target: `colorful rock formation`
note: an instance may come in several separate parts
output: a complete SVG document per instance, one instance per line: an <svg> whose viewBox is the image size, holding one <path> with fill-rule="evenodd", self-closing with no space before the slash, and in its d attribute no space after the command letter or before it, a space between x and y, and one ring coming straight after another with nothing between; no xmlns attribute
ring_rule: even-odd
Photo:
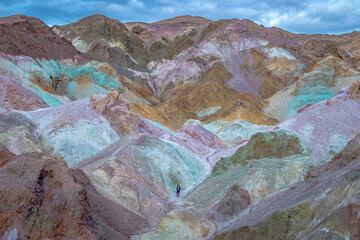
<svg viewBox="0 0 360 240"><path fill-rule="evenodd" d="M358 189L359 181L359 135L349 143L346 148L329 163L317 170L317 174L310 179L298 183L289 189L262 200L243 215L238 217L227 226L215 239L262 239L266 238L287 239L296 239L300 238L313 239L356 239L360 236L358 220L358 211L360 210Z"/></svg>
<svg viewBox="0 0 360 240"><path fill-rule="evenodd" d="M340 59L332 56L329 56L320 61L307 73L301 76L297 82L285 89L277 93L269 99L268 98L269 103L265 111L269 115L274 117L280 120L284 120L295 115L298 110L308 104L313 104L325 100L334 96L343 88L359 80L360 73L348 67L346 63Z"/></svg>
<svg viewBox="0 0 360 240"><path fill-rule="evenodd" d="M89 16L67 25L50 28L39 19L20 15L0 18L0 220L0 239L8 239L210 239L359 239L359 157L360 111L359 34L323 35L293 34L278 28L266 28L251 21L234 19L213 21L201 17L181 16L154 23L125 23L100 15ZM178 183L181 187L180 197L175 196Z"/></svg>

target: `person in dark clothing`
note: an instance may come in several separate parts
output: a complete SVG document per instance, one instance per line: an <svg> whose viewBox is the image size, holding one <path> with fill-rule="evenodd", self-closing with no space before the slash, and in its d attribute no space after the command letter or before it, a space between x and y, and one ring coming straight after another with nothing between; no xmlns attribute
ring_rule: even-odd
<svg viewBox="0 0 360 240"><path fill-rule="evenodd" d="M177 194L176 192L177 197L179 197L181 188L178 184L176 188Z"/></svg>

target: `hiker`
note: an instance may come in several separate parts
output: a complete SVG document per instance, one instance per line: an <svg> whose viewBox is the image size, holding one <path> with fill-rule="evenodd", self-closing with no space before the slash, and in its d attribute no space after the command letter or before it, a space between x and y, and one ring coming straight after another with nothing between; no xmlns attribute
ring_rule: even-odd
<svg viewBox="0 0 360 240"><path fill-rule="evenodd" d="M177 191L176 196L179 197L181 188L179 185L177 185L176 190Z"/></svg>

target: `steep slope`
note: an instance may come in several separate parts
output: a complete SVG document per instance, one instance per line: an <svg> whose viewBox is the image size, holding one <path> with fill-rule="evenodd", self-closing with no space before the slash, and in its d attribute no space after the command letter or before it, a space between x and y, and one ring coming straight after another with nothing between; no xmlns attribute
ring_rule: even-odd
<svg viewBox="0 0 360 240"><path fill-rule="evenodd" d="M1 67L0 86L0 112L3 112L13 110L18 110L29 111L47 107L48 106L42 98L29 89L23 86L20 82L13 78L7 76L6 72Z"/></svg>
<svg viewBox="0 0 360 240"><path fill-rule="evenodd" d="M333 56L329 56L316 63L310 71L300 77L298 81L285 89L277 93L268 99L268 104L265 109L265 113L281 121L286 119L296 114L297 111L308 104L313 104L317 102L325 100L334 96L343 88L356 81L360 80L360 73L357 71L352 69L342 60Z"/></svg>
<svg viewBox="0 0 360 240"><path fill-rule="evenodd" d="M172 120L174 105L178 106L182 100L177 97L200 83L206 90L212 87L212 91L223 92L228 88L234 88L236 91L225 93L230 98L235 99L238 91L252 94L263 97L268 97L300 78L306 79L305 71L318 59L330 54L336 59L344 59L343 66L348 69L351 61L350 55L340 49L337 44L327 40L304 40L280 29L272 28L264 28L248 20L233 20L212 22L207 20L188 17L177 18L167 22L146 25L150 29L139 32L132 32L133 25L129 23L127 27L118 21L101 15L94 15L65 26L54 26L54 31L72 41L80 49L83 44L89 47L98 40L109 46L98 53L103 57L89 56L90 58L108 62L118 71L122 71L128 77L139 82L140 86L127 81L131 96L149 97L150 102L158 104L158 100L152 95L151 91L158 97L166 101L173 100L163 104L159 111L155 111L151 108L135 106L136 111L144 114L148 112L147 117L162 122L171 122L166 125L176 130L189 118L197 118L187 109L175 110L182 113ZM86 77L68 76L73 82L68 88L64 82L68 80L62 76L50 76L45 82L42 77L35 76L34 82L46 89L52 89L51 85L59 85L60 92L55 89L56 94L66 94L69 99L88 97L93 93L109 93L107 88L99 88L94 77ZM257 112L255 117L245 109L241 109L239 114L229 113L229 108L235 113L233 106L223 108L206 123L216 119L231 120L242 118L248 122L260 124L273 123ZM151 52L150 42L141 38L141 34L150 31L155 39L166 35L170 38L165 51L170 52L169 47L176 49L173 56L163 56L157 60ZM118 67L125 62L134 62L130 59L125 61L123 56L138 55L142 57L147 56L153 60L142 69L132 66ZM222 73L214 76L223 80L210 87L202 82L210 82L208 74L215 71ZM210 107L217 107L224 103L212 104L207 104L205 99L205 105L203 109L196 109L196 113ZM117 53L113 54L114 59L107 53L108 49L117 49L123 51L123 55ZM304 100L300 99L291 105L293 109L303 105ZM52 106L57 102L65 102L54 95L52 102ZM184 44L178 38L191 39L190 45ZM75 74L83 75L83 70L74 70ZM87 47L83 52L95 53L94 48L90 51ZM198 101L195 97L190 103L190 107ZM285 118L277 113L271 116ZM219 116L223 112L231 117ZM153 116L165 114L170 116L157 117ZM194 30L194 34L186 33ZM48 94L43 99L48 100ZM200 94L201 98L207 98ZM270 109L268 113L274 112ZM164 58L169 60L160 60Z"/></svg>
<svg viewBox="0 0 360 240"><path fill-rule="evenodd" d="M320 162L325 162L330 160L335 154L343 149L348 141L354 137L358 133L359 129L357 123L359 120L359 83L358 81L341 90L339 94L327 100L301 109L298 114L291 118L278 124L278 125L272 128L273 130L280 129L285 129L296 133L312 150L312 156L313 164L317 165Z"/></svg>
<svg viewBox="0 0 360 240"><path fill-rule="evenodd" d="M289 189L266 198L259 202L250 209L229 222L228 226L221 230L223 233L215 237L215 239L273 239L356 239L360 238L360 231L358 221L358 212L360 209L360 200L358 190L360 182L359 180L360 154L359 134L356 138L349 142L343 151L335 157L330 163L325 165L318 169L311 171L317 174L312 174L310 178L293 186Z"/></svg>
<svg viewBox="0 0 360 240"><path fill-rule="evenodd" d="M177 86L183 82L197 80L197 75L202 72L206 71L214 62L219 61L223 62L227 69L233 76L226 85L239 91L253 94L264 97L268 97L295 81L304 71L307 66L312 64L318 57L323 57L327 54L332 54L337 57L350 60L350 56L344 50L339 50L335 42L331 42L326 44L322 42L304 42L297 40L292 34L276 28L265 28L254 23L248 20L232 20L222 24L217 22L213 23L203 30L206 37L199 39L193 47L184 50L170 59L152 62L148 66L154 76L151 76L157 96L160 96L164 90L164 85L158 85L157 82L173 82L173 86ZM179 67L184 70L187 65L187 71L179 72ZM330 45L333 51L328 51ZM213 27L217 31L210 31ZM208 30L209 27L209 33L205 34Z"/></svg>
<svg viewBox="0 0 360 240"><path fill-rule="evenodd" d="M143 95L134 88L134 84L128 84L130 80L128 80L123 76L118 74L109 64L92 61L88 63L79 65L75 61L68 59L59 61L49 60L38 60L28 57L20 56L0 55L0 61L1 81L0 83L3 87L0 92L0 103L1 111L20 110L24 110L28 111L46 107L54 107L72 101L91 97L94 94L108 94L114 91L120 92L121 97L133 102L146 105L151 105L144 97L154 101L151 94ZM122 84L124 82L131 90Z"/></svg>
<svg viewBox="0 0 360 240"><path fill-rule="evenodd" d="M173 96L158 106L154 107L135 104L131 105L132 109L147 118L159 122L172 129L178 129L189 119L199 119L206 123L216 120L233 120L238 118L242 118L246 121L259 124L275 124L277 121L263 114L262 110L265 104L262 99L249 94L239 93L234 90L225 86L224 82L232 76L221 63L215 63L211 68L202 75L199 83L188 83L174 90L170 94ZM210 107L220 107L220 109L212 114L204 115L199 117L197 114Z"/></svg>
<svg viewBox="0 0 360 240"><path fill-rule="evenodd" d="M0 52L12 55L23 55L32 57L36 59L52 59L56 60L63 59L73 59L75 58L84 62L84 55L77 51L70 42L63 38L59 37L44 23L40 19L26 16L24 15L14 15L12 16L0 18L0 34L3 36L0 41Z"/></svg>
<svg viewBox="0 0 360 240"><path fill-rule="evenodd" d="M254 23L249 20L220 20L215 22L197 17L183 16L153 24L139 23L129 23L123 24L116 20L100 15L93 15L68 25L53 27L54 31L70 40L84 52L88 52L90 58L110 63L116 70L124 72L127 77L149 88L158 98L165 99L174 97L169 90L182 86L187 83L196 83L201 81L201 75L212 67L214 63L221 62L232 76L224 82L225 86L232 88L239 92L244 92L267 98L287 86L293 83L321 58L331 55L337 58L342 59L351 67L356 67L355 61L356 57L345 51L335 41L324 39L311 39L312 35L295 35L277 28L265 28ZM139 68L135 62L139 63L144 68ZM147 56L146 60L138 60ZM91 50L90 45L94 45Z"/></svg>
<svg viewBox="0 0 360 240"><path fill-rule="evenodd" d="M113 129L121 136L125 136L138 133L143 133L150 135L186 148L198 157L208 162L219 158L211 155L218 151L226 150L227 146L214 134L200 126L184 126L180 131L175 132L158 122L152 121L141 116L132 111L131 104L125 100L116 92L106 95L93 95L91 98L91 105L94 110L108 119Z"/></svg>
<svg viewBox="0 0 360 240"><path fill-rule="evenodd" d="M34 136L36 137L39 147L48 153L58 157L63 157L67 163L71 166L97 153L121 138L118 135L107 120L90 108L90 102L88 98L80 101L70 103L59 107L24 113L23 114L36 123L37 127L34 131Z"/></svg>
<svg viewBox="0 0 360 240"><path fill-rule="evenodd" d="M176 20L166 21L159 24L127 23L128 29L139 35L146 45L150 47L150 51L158 51L158 57L153 56L151 62L147 65L150 75L138 72L136 74L146 79L155 95L160 98L169 98L168 90L181 86L187 83L199 82L201 75L209 69L214 63L219 62L223 64L232 77L225 82L227 87L233 88L237 91L248 93L267 98L287 86L293 83L319 60L330 55L345 61L349 68L357 68L356 57L354 53L345 51L338 42L328 39L318 39L311 35L305 37L287 32L277 28L265 28L254 23L249 20L220 20L215 22L207 21L198 21L189 19L185 16ZM177 43L176 39L181 38L186 35L187 42Z"/></svg>
<svg viewBox="0 0 360 240"><path fill-rule="evenodd" d="M41 239L45 238L56 239L72 239L76 238L87 239L97 239L101 238L112 239L128 239L129 235L138 233L148 227L143 218L115 204L104 198L96 191L82 171L69 169L63 160L54 158L48 155L36 153L26 154L16 157L10 155L7 149L1 149L0 179L2 183L0 187L0 234L3 239ZM4 163L4 155L8 156Z"/></svg>
<svg viewBox="0 0 360 240"><path fill-rule="evenodd" d="M131 110L129 102L123 99L121 95L117 91L106 95L93 95L89 100L88 98L68 103L61 106L26 112L8 113L0 113L0 124L5 126L3 130L0 129L0 142L11 149L15 153L23 153L29 151L38 151L38 149L58 157L63 157L67 162L71 166L98 153L124 136L140 133L145 133L165 140L184 147L200 158L205 159L213 154L215 151L227 148L225 144L215 135L201 127L196 128L192 127L185 128L179 132L174 132L158 123L147 119L139 115ZM12 125L11 121L17 124Z"/></svg>
<svg viewBox="0 0 360 240"><path fill-rule="evenodd" d="M45 24L40 19L19 15L12 16L0 19L0 25L3 35L0 52L2 52L0 59L1 84L0 99L0 111L19 110L29 111L49 106L51 107L60 105L70 101L89 97L94 93L100 93L107 94L115 90L121 92L124 97L132 101L144 104L149 104L147 101L142 99L141 95L134 93L121 85L121 81L116 72L112 67L105 63L100 63L95 61L89 62L90 57L87 57L74 48L71 42L57 35ZM127 31L123 25L122 30ZM97 59L95 56L90 58Z"/></svg>
<svg viewBox="0 0 360 240"><path fill-rule="evenodd" d="M209 155L212 162L216 162L219 156L211 156L217 151L226 151L226 146L215 135L200 127L188 127L177 133L166 128L155 122L150 121L132 112L129 107L129 103L120 98L116 92L108 95L95 95L90 99L86 99L65 104L58 107L28 112L13 112L0 114L0 146L9 147L13 153L20 154L27 152L46 152L63 159L72 167L81 167L100 193L106 198L143 217L148 224L153 225L157 223L161 217L173 208L171 202L174 186L179 182L185 191L188 191L201 181L210 170Z"/></svg>
<svg viewBox="0 0 360 240"><path fill-rule="evenodd" d="M185 16L180 16L174 18L165 20L150 24L139 22L125 23L125 26L140 38L144 43L148 51L149 59L153 60L170 59L177 54L186 49L193 46L204 38L206 32L213 31L220 27L212 25L213 21L201 17ZM209 26L212 26L210 31Z"/></svg>
<svg viewBox="0 0 360 240"><path fill-rule="evenodd" d="M307 185L294 195L287 195L304 179L318 176L318 171L313 169L327 161L338 152L360 131L357 125L360 107L359 96L359 83L357 82L348 87L340 94L328 100L316 104L310 108L304 110L293 117L263 132L253 135L250 140L243 143L232 156L219 160L208 177L197 186L185 197L184 204L180 204L175 213L170 213L164 217L157 229L144 235L143 239L152 239L157 236L163 238L176 229L187 229L190 219L182 210L188 209L201 215L205 217L213 223L208 223L201 220L202 225L196 225L187 233L196 237L202 229L208 229L206 233L231 231L241 226L248 226L233 232L219 236L219 240L224 236L230 239L255 238L255 239L274 238L278 233L280 238L293 239L299 228L292 228L287 216L296 218L295 227L306 227L311 230L312 225L302 216L308 216L313 219L311 215L302 215L302 210L307 211L303 214L309 214L317 209L310 210L301 206L282 215L276 214L268 221L255 226L273 212L267 208L280 198L296 198L303 199L309 197L305 192L312 188L317 188L311 193L314 198L319 199L316 182ZM329 195L321 195L319 202L310 199L312 206L319 206L326 203L327 196L336 195L336 203L330 202L331 206L336 208L340 202L346 201L348 195L345 191L339 192L339 188L344 190L344 185L340 185ZM323 182L325 189L335 179L340 179L342 172L333 177L331 172ZM276 208L283 208L287 203L281 201L276 204ZM313 124L314 131L309 131L310 127L303 128L305 123ZM281 223L288 224L282 230L277 230ZM346 219L351 219L353 227L355 220L346 213ZM344 154L349 159L354 159L353 154ZM351 192L353 193L358 183L354 183ZM175 214L180 215L175 221L172 216ZM323 213L319 213L321 218L326 217ZM339 121L348 121L343 124L339 124ZM344 228L351 232L353 228ZM184 239L179 236L175 239ZM274 229L268 231L263 229ZM304 223L298 226L297 223ZM345 171L350 171L350 167Z"/></svg>
<svg viewBox="0 0 360 240"><path fill-rule="evenodd" d="M30 152L42 152L37 145L37 142L34 136L34 133L36 126L35 122L32 121L20 113L16 112L12 112L10 113L0 113L0 146L5 147L14 154L19 155Z"/></svg>
<svg viewBox="0 0 360 240"><path fill-rule="evenodd" d="M300 239L304 238L323 239L328 236L320 231L329 226L336 236L358 236L356 224L357 220L357 210L352 211L353 207L357 207L357 195L358 181L352 177L358 166L359 161L353 164L346 165L358 156L358 150L348 150L358 148L358 139L347 146L343 155L336 155L334 159L347 158L338 161L334 166L332 162L324 165L327 170L330 165L336 168L326 172L324 178L316 179L323 172L322 168L316 169L342 149L360 130L357 124L360 106L359 97L359 83L357 82L345 89L341 94L326 101L321 102L289 119L263 132L253 135L250 140L238 146L237 151L229 157L219 160L208 177L193 189L179 205L176 211L166 215L156 229L144 235L141 239L153 239L157 237L163 238L176 229L188 229L192 217L187 218L187 212L181 212L185 209L200 215L200 224L193 224L193 228L187 232L188 236L198 236L202 228L205 237L210 239L216 235L218 239ZM304 127L304 123L313 124L315 131L309 131L300 127ZM338 217L346 221L350 225L341 225L336 221ZM338 205L347 203L350 198L355 202L343 208ZM303 179L315 178L308 182L302 183ZM213 223L206 222L202 220L204 216ZM328 211L323 206L330 207L330 216ZM180 236L175 236L174 239L185 239ZM180 215L175 220L173 215ZM206 235L215 232L213 236Z"/></svg>
<svg viewBox="0 0 360 240"><path fill-rule="evenodd" d="M254 134L249 142L245 145L241 147L230 157L221 159L214 168L210 176L195 188L196 189L187 196L187 201L197 209L206 209L211 207L225 196L229 188L234 185L239 185L246 189L249 193L252 200L263 197L273 192L275 192L296 182L306 169L306 163L308 160L309 151L299 138L293 133L282 130L271 132Z"/></svg>
<svg viewBox="0 0 360 240"><path fill-rule="evenodd" d="M0 41L0 50L1 54L0 59L0 83L1 87L0 96L0 111L8 111L13 109L28 111L46 107L49 104L60 101L60 97L52 96L53 92L48 93L43 93L41 89L48 87L42 82L37 86L33 86L36 82L41 80L36 76L30 77L23 73L23 69L19 69L19 65L31 67L27 72L32 75L36 69L41 68L38 63L41 61L69 59L76 63L85 63L87 58L73 47L71 43L65 39L58 36L44 23L40 19L29 17L22 15L14 15L9 17L0 18L0 29L2 37ZM34 83L26 82L28 76Z"/></svg>
<svg viewBox="0 0 360 240"><path fill-rule="evenodd" d="M93 15L79 20L76 22L66 25L53 27L54 32L72 42L72 43L77 49L85 54L91 59L109 63L114 67L116 71L122 72L132 79L136 80L144 85L147 82L142 82L141 78L137 78L129 72L128 68L140 71L147 71L144 67L148 62L148 57L142 41L137 36L133 34L120 22L118 20L109 18L102 15Z"/></svg>
<svg viewBox="0 0 360 240"><path fill-rule="evenodd" d="M276 78L272 79L271 72L264 67L265 60L268 56L272 48L264 48L271 43L276 46L283 45L282 42L289 42L287 48L294 47L300 48L300 44L295 41L291 42L286 36L276 35L268 29L263 28L248 20L230 20L225 23L210 23L207 28L203 29L203 35L193 47L184 50L170 59L151 62L148 67L152 73L151 80L154 84L154 90L157 96L162 96L165 86L171 83L175 87L187 82L198 81L199 75L203 72L207 71L215 62L222 62L233 76L226 82L226 86L231 87L240 92L250 93L258 96L263 95L271 94L282 88L286 82L286 84L294 79L285 80L281 82ZM295 74L301 70L301 64L289 53L290 58L284 54L278 58L284 57L288 59L286 64L292 65L292 67L283 68L283 72L290 71L289 75L294 75L294 65L296 70ZM270 36L261 33L266 31ZM251 69L254 64L255 68Z"/></svg>
<svg viewBox="0 0 360 240"><path fill-rule="evenodd" d="M358 100L359 82L352 85L342 93L337 96L326 101L320 102L289 119L273 127L269 128L267 132L258 133L252 136L250 140L246 142L230 157L221 159L214 168L211 175L199 185L188 197L188 201L193 203L198 207L206 207L217 201L226 193L227 187L237 184L247 189L252 199L263 197L282 188L289 186L302 178L307 170L329 161L335 154L343 149L348 141L360 132L360 127L356 124L360 121L359 116L360 104ZM217 190L210 192L209 188ZM354 99L349 98L354 95Z"/></svg>
<svg viewBox="0 0 360 240"><path fill-rule="evenodd" d="M209 170L209 166L182 147L165 142L145 134L135 134L122 139L92 158L84 161L76 167L83 169L100 192L106 197L119 204L144 217L154 224L162 216L170 210L169 197L174 194L175 186L180 183L184 190L189 190L205 176Z"/></svg>
<svg viewBox="0 0 360 240"><path fill-rule="evenodd" d="M117 71L121 70L130 78L142 84L151 87L156 96L161 97L166 87L174 88L188 82L197 81L197 75L205 71L216 61L225 62L229 72L233 75L233 79L227 85L239 91L264 96L269 96L293 81L301 73L305 59L301 50L301 43L289 40L290 34L278 29L263 28L248 20L221 20L214 22L208 20L189 17L182 17L167 21L153 24L137 23L126 23L127 28L116 20L99 15L94 15L65 26L54 26L54 31L72 41L75 46L83 52L87 52L90 58L110 63ZM183 70L190 67L191 72L175 70L175 66L183 66ZM281 59L280 64L271 59L275 57ZM267 57L270 60L268 66L264 68ZM137 66L136 62L145 67L141 69ZM283 47L290 52L281 52ZM147 55L149 59L141 59ZM238 66L242 66L242 70L238 70ZM217 47L220 43L221 49ZM129 56L136 60L129 59ZM270 48L265 48L268 44ZM296 54L294 58L291 54ZM273 48L277 46L281 48ZM150 71L150 75L146 72Z"/></svg>

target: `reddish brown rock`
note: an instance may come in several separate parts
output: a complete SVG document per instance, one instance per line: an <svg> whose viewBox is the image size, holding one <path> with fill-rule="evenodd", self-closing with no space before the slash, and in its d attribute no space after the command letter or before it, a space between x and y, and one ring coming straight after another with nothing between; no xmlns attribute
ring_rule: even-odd
<svg viewBox="0 0 360 240"><path fill-rule="evenodd" d="M9 151L7 148L0 146L0 168L8 162L12 160L16 155Z"/></svg>
<svg viewBox="0 0 360 240"><path fill-rule="evenodd" d="M119 96L119 92L113 92L107 96L103 95L94 95L91 97L92 107L96 112L105 116L110 122L116 131L123 136L130 134L139 132L138 125L139 116L135 113L130 110L130 105L127 101L120 98Z"/></svg>
<svg viewBox="0 0 360 240"><path fill-rule="evenodd" d="M129 235L138 233L148 227L143 219L130 211L109 201L101 196L94 188L81 170L70 170L64 161L44 154L36 153L20 155L8 162L0 168L0 178L1 182L0 189L0 236L16 235L21 238L30 239L128 239Z"/></svg>
<svg viewBox="0 0 360 240"><path fill-rule="evenodd" d="M31 91L22 86L18 80L9 78L5 76L0 76L0 108L3 108L8 111L14 110L25 111L29 111L48 107L46 103L37 95ZM0 71L0 75L2 74Z"/></svg>
<svg viewBox="0 0 360 240"><path fill-rule="evenodd" d="M350 87L348 91L348 94L351 99L358 99L356 100L360 101L360 82L358 81L354 83L350 86Z"/></svg>
<svg viewBox="0 0 360 240"><path fill-rule="evenodd" d="M213 21L211 20L200 16L182 15L184 16L179 16L172 18L156 22L152 23L153 25L157 25L175 23L208 23Z"/></svg>
<svg viewBox="0 0 360 240"><path fill-rule="evenodd" d="M58 36L44 23L40 19L26 16L24 15L15 15L7 17L0 18L0 35L2 36L0 40L0 52L12 55L23 55L41 59L55 59L53 60L73 58L76 57L80 60L80 59L84 60L84 56L80 52L75 49L71 43L65 39Z"/></svg>
<svg viewBox="0 0 360 240"><path fill-rule="evenodd" d="M237 185L232 185L228 190L224 198L217 203L211 210L207 212L206 216L212 221L217 222L223 222L237 215L249 206L251 202L250 196L247 190Z"/></svg>
<svg viewBox="0 0 360 240"><path fill-rule="evenodd" d="M303 51L311 53L314 57L323 57L327 54L330 54L336 57L341 58L342 58L339 52L338 45L335 41L327 40L321 40L312 38L305 41L302 48Z"/></svg>
<svg viewBox="0 0 360 240"><path fill-rule="evenodd" d="M301 113L306 111L306 110L312 106L312 104L311 103L307 103L305 106L297 110L297 113Z"/></svg>

